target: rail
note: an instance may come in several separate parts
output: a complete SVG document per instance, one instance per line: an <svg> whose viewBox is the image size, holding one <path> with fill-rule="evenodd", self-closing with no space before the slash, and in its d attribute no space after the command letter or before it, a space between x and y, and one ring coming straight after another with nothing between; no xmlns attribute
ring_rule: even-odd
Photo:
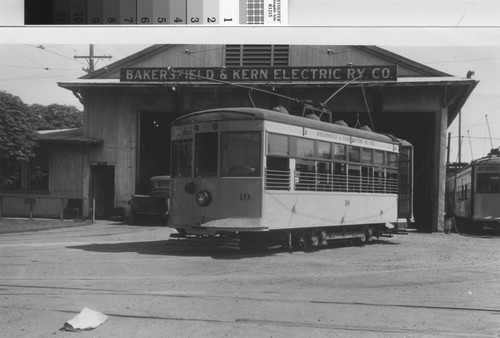
<svg viewBox="0 0 500 338"><path fill-rule="evenodd" d="M399 190L399 183L397 179L382 177L371 177L312 172L294 171L293 176L293 190L298 191L327 192L349 192L370 193L393 194L397 194ZM266 190L291 190L291 171L272 170L266 169L265 184Z"/></svg>

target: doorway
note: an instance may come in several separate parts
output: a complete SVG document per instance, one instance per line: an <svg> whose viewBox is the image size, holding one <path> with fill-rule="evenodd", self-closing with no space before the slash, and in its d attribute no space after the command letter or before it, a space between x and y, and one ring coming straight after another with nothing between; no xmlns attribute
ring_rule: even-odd
<svg viewBox="0 0 500 338"><path fill-rule="evenodd" d="M114 207L115 183L115 165L99 164L97 165L91 165L90 190L90 194L91 198L95 199L95 217L101 219L106 219L112 214Z"/></svg>
<svg viewBox="0 0 500 338"><path fill-rule="evenodd" d="M170 171L170 124L176 115L163 112L140 112L139 117L140 128L138 137L139 141L138 166L138 172L136 190L136 194L148 195L150 192L150 178L154 176L169 175Z"/></svg>

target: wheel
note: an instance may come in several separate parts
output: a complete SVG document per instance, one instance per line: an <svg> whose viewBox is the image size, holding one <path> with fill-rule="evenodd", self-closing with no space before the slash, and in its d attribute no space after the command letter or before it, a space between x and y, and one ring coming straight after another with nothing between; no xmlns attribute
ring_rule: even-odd
<svg viewBox="0 0 500 338"><path fill-rule="evenodd" d="M314 231L310 233L308 237L309 237L309 241L311 246L314 248L315 248L319 247L320 243L320 239L318 233L319 232Z"/></svg>
<svg viewBox="0 0 500 338"><path fill-rule="evenodd" d="M304 232L301 236L299 241L304 249L305 252L309 252L314 250L318 248L320 243L319 238L316 232Z"/></svg>

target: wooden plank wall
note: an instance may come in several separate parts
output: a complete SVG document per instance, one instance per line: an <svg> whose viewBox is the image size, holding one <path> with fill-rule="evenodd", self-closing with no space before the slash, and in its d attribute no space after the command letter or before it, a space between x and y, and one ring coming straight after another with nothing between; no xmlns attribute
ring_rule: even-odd
<svg viewBox="0 0 500 338"><path fill-rule="evenodd" d="M44 144L43 146L49 148L49 190L46 192L28 192L20 193L14 192L6 195L3 199L3 205L2 216L9 217L30 217L30 205L25 203L25 199L30 198L37 198L37 203L33 205L33 217L42 217L59 218L61 213L61 204L66 205L68 198L83 198L89 196L83 196L82 185L83 161L82 146L78 145L68 145Z"/></svg>

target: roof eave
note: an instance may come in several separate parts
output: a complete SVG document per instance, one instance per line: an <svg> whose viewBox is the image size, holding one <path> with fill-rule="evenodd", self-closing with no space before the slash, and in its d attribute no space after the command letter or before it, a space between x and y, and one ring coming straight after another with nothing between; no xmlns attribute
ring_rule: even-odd
<svg viewBox="0 0 500 338"><path fill-rule="evenodd" d="M449 111L448 120L448 126L452 125L451 124L457 116L468 99L472 92L478 84L479 82L478 80L474 80L470 79L471 80L469 85L465 93L461 97L459 101L456 106L457 107L450 112Z"/></svg>

